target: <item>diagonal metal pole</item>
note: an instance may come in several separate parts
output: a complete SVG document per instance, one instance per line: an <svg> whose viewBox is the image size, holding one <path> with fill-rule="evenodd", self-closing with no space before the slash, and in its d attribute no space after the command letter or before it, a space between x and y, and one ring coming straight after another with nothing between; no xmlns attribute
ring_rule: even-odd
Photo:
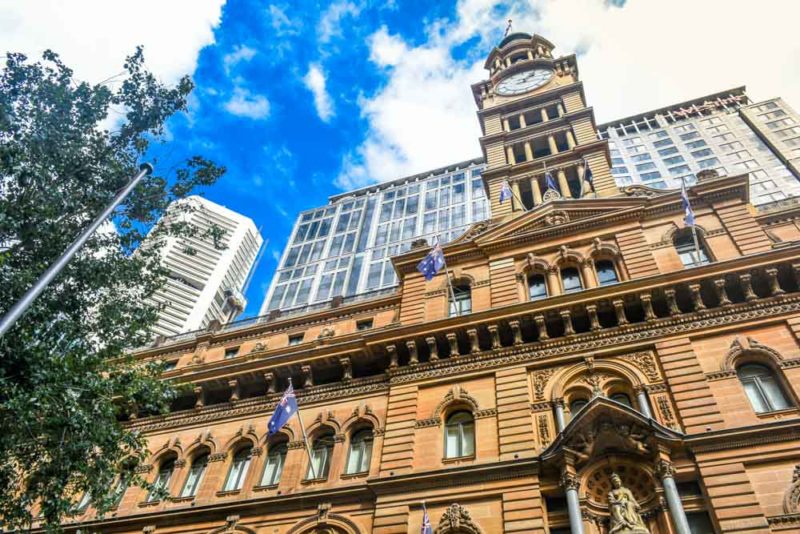
<svg viewBox="0 0 800 534"><path fill-rule="evenodd" d="M301 416L298 401L297 415L302 434L305 447L309 460L309 465L310 469L313 479L317 478L316 470L315 469L312 455L305 427ZM291 386L291 377L289 377L289 383Z"/></svg>
<svg viewBox="0 0 800 534"><path fill-rule="evenodd" d="M68 248L57 261L50 266L27 292L9 310L0 320L0 338L4 335L28 309L34 301L63 269L103 222L107 219L120 203L124 200L143 178L153 172L153 167L148 163L140 164L140 170L118 194L99 216L92 222Z"/></svg>

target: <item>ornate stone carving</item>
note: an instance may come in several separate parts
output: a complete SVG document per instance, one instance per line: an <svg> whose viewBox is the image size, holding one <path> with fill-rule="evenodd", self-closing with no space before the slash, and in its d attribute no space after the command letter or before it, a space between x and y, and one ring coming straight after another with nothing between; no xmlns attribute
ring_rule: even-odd
<svg viewBox="0 0 800 534"><path fill-rule="evenodd" d="M478 525L474 523L467 509L456 503L452 503L442 516L440 520L439 524L434 532L437 534L454 534L461 533L478 534L482 532Z"/></svg>
<svg viewBox="0 0 800 534"><path fill-rule="evenodd" d="M629 354L622 357L633 364L642 371L651 382L654 382L660 380L660 375L655 360L650 352L636 352L638 353Z"/></svg>
<svg viewBox="0 0 800 534"><path fill-rule="evenodd" d="M800 512L800 464L797 464L794 469L791 485L786 492L783 504L784 510L787 514Z"/></svg>
<svg viewBox="0 0 800 534"><path fill-rule="evenodd" d="M565 490L578 490L579 486L579 482L578 478L574 475L564 471L561 476L559 480L559 485Z"/></svg>
<svg viewBox="0 0 800 534"><path fill-rule="evenodd" d="M608 502L610 518L609 525L609 534L650 534L640 514L640 507L630 490L623 485L619 476L615 472L611 477L611 481L613 489L608 493Z"/></svg>
<svg viewBox="0 0 800 534"><path fill-rule="evenodd" d="M321 331L317 337L317 340L322 340L334 337L335 333L335 331L333 327L327 326L323 327Z"/></svg>
<svg viewBox="0 0 800 534"><path fill-rule="evenodd" d="M550 442L549 426L548 417L546 414L542 414L537 417L540 442L543 447L546 447Z"/></svg>
<svg viewBox="0 0 800 534"><path fill-rule="evenodd" d="M657 462L655 470L657 475L662 479L672 477L674 477L675 472L675 468L671 462L667 460L662 459Z"/></svg>
<svg viewBox="0 0 800 534"><path fill-rule="evenodd" d="M532 375L532 379L534 390L534 400L544 400L544 390L548 381L554 372L554 368L549 368L533 372Z"/></svg>
<svg viewBox="0 0 800 534"><path fill-rule="evenodd" d="M560 210L554 210L554 211L544 216L544 222L546 226L554 226L566 223L570 221L569 215L566 211Z"/></svg>
<svg viewBox="0 0 800 534"><path fill-rule="evenodd" d="M649 444L650 434L648 429L635 424L621 423L612 421L611 419L604 418L596 422L591 429L578 433L567 443L567 447L572 450L579 461L584 462L590 458L609 449L627 451L631 453L647 456L652 452Z"/></svg>

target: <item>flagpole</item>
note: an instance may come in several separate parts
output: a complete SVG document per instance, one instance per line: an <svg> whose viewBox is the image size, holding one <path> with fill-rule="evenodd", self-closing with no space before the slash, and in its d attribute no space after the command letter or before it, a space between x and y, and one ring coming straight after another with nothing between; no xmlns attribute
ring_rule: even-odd
<svg viewBox="0 0 800 534"><path fill-rule="evenodd" d="M449 270L446 262L446 258L442 247L442 257L443 261L448 284L452 300L453 305L456 311L456 316L460 316L460 312L456 304L455 295L451 280L449 274ZM437 233L437 245L441 246L440 236ZM448 307L448 317L449 315L449 305Z"/></svg>
<svg viewBox="0 0 800 534"><path fill-rule="evenodd" d="M701 262L700 255L700 251L699 242L696 230L696 225L694 219L692 224L690 225L694 244L695 264L699 266ZM688 192L686 189L685 179L681 176L682 189L688 204Z"/></svg>
<svg viewBox="0 0 800 534"><path fill-rule="evenodd" d="M518 202L522 208L525 213L529 210L525 207L525 205L519 197L519 196L515 194L513 187L509 184L513 198Z"/></svg>
<svg viewBox="0 0 800 534"><path fill-rule="evenodd" d="M299 405L299 401L298 403L297 414L302 433L306 451L308 455L309 461L309 465L313 479L317 478L316 472L314 466L310 448L306 432L300 412ZM289 377L289 381L290 387L292 384L291 377Z"/></svg>

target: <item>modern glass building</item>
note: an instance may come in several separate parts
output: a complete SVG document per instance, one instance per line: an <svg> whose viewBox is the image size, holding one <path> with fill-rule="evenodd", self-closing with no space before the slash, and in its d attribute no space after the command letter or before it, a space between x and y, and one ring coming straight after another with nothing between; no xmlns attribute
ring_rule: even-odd
<svg viewBox="0 0 800 534"><path fill-rule="evenodd" d="M414 240L425 237L430 244L437 235L443 243L456 238L472 224L491 217L480 174L485 165L482 157L431 171L331 197L328 205L300 213L261 310L262 315L275 310L290 311L328 302L335 296L350 297L378 292L395 286L397 282L390 260L392 256L409 249ZM722 176L750 173L752 204L759 205L800 196L800 117L779 98L753 104L740 87L598 126L598 138L608 139L613 175L618 186L642 185L657 188L679 188L682 180L692 186L700 169L715 169Z"/></svg>
<svg viewBox="0 0 800 534"><path fill-rule="evenodd" d="M279 309L285 311L327 301L338 295L346 297L379 291L396 285L397 280L389 258L408 249L414 240L425 238L432 244L437 236L443 244L462 234L470 224L490 217L481 175L484 164L482 159L475 159L427 172L341 194L330 198L327 206L303 212L299 215L260 314Z"/></svg>
<svg viewBox="0 0 800 534"><path fill-rule="evenodd" d="M598 136L608 139L613 175L619 187L638 184L656 188L679 188L682 180L688 185L694 184L696 172L705 169L716 169L721 176L750 172L752 204L759 205L800 195L798 167L800 160L800 117L779 98L756 103L750 102L743 87L689 101L598 126Z"/></svg>

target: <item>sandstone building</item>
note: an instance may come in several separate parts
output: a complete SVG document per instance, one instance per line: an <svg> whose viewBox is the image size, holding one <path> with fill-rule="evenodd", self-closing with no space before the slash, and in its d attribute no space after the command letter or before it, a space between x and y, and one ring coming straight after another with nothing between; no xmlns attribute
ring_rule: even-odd
<svg viewBox="0 0 800 534"><path fill-rule="evenodd" d="M97 520L90 505L74 530L122 533L419 533L425 502L435 533L570 533L649 532L653 534L731 532L798 532L800 520L800 207L754 209L747 174L700 173L688 193L696 216L700 250L697 255L684 216L680 191L633 185L620 189L612 176L608 140L598 136L592 110L586 103L574 56L553 57L553 45L538 35L512 34L490 53L486 63L490 78L474 85L486 166L481 175L493 218L473 225L444 247L455 296L451 297L444 271L427 283L415 267L430 249L424 242L390 259L399 284L395 291L352 300L337 299L302 314L279 314L175 339L134 353L141 359L163 359L175 367L164 376L195 387L167 416L139 416L128 423L148 436L152 454L144 474L171 495L162 501L140 488L122 486L115 513ZM267 440L266 422L291 378L312 446L312 472L296 418L280 433ZM515 192L514 201L498 201L505 180ZM618 530L633 515L641 527ZM557 187L546 186L545 164Z"/></svg>

